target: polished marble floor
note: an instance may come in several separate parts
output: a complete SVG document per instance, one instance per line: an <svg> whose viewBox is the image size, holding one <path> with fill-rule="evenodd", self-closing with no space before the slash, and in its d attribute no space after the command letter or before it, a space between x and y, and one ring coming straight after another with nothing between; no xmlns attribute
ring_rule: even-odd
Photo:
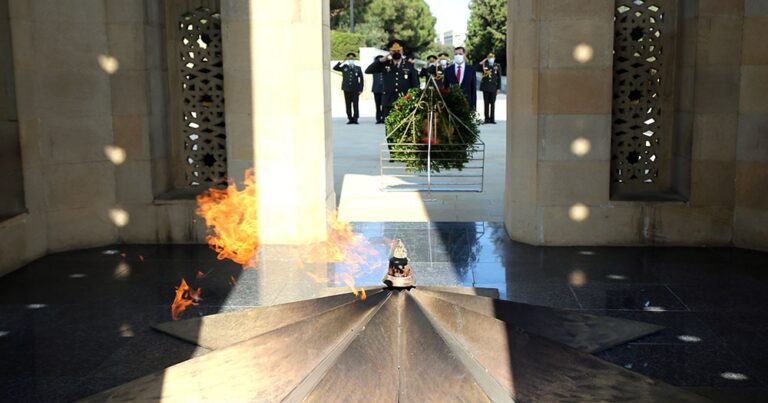
<svg viewBox="0 0 768 403"><path fill-rule="evenodd" d="M386 255L389 239L400 238L405 242L419 284L495 287L505 299L657 323L667 327L659 333L598 353L599 357L645 375L704 394L719 401L752 401L768 392L768 292L768 253L728 248L703 248L533 247L508 240L500 223L353 223L355 231L365 236L373 248ZM170 303L181 278L202 289L202 301L183 314L188 317L307 298L322 294L325 288L343 285L336 281L314 282L306 272L327 274L329 278L348 269L347 264L313 264L298 268L286 250L264 250L260 269L244 271L236 264L216 260L215 254L202 245L113 245L46 256L0 279L0 401L71 401L117 385L184 360L208 352L149 329L151 324L170 320ZM356 278L359 285L377 284L382 274L374 270L361 270Z"/></svg>

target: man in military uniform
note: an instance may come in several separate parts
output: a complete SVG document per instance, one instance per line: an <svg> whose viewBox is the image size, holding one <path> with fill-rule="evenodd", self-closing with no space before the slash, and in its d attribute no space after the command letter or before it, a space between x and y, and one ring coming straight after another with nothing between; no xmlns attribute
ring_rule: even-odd
<svg viewBox="0 0 768 403"><path fill-rule="evenodd" d="M376 124L383 124L384 122L382 107L382 102L383 82L381 73L374 73L373 76L372 91L374 96L376 111ZM378 56L374 58L373 63L378 63Z"/></svg>
<svg viewBox="0 0 768 403"><path fill-rule="evenodd" d="M428 64L419 71L419 78L427 78L434 75L436 70L436 66L437 56L433 55L429 55L426 59Z"/></svg>
<svg viewBox="0 0 768 403"><path fill-rule="evenodd" d="M428 77L432 76L435 80L438 87L441 88L444 86L444 73L448 66L448 55L445 53L441 53L439 59L433 55L428 56L427 59L428 63L427 67L423 68L420 73L420 77Z"/></svg>
<svg viewBox="0 0 768 403"><path fill-rule="evenodd" d="M372 74L381 73L383 89L382 96L382 115L385 120L388 115L394 102L398 97L404 94L410 89L419 87L419 81L418 74L412 63L407 63L404 57L403 48L400 41L394 40L388 43L389 54L380 57L369 66L365 71L366 74Z"/></svg>
<svg viewBox="0 0 768 403"><path fill-rule="evenodd" d="M483 93L484 105L484 113L485 123L496 124L495 119L495 105L496 97L500 91L501 85L501 66L495 63L495 54L489 53L486 58L482 60L477 69L482 72L482 76L481 80L480 89Z"/></svg>
<svg viewBox="0 0 768 403"><path fill-rule="evenodd" d="M342 72L342 90L344 91L346 110L348 120L347 124L358 124L359 114L359 96L362 92L364 85L364 78L362 70L359 66L355 65L354 59L357 55L353 52L349 52L343 61L338 62L332 69Z"/></svg>

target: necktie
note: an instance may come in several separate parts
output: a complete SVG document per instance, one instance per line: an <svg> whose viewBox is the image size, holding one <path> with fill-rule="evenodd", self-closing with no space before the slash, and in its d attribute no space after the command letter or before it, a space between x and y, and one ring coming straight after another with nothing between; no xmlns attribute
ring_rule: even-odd
<svg viewBox="0 0 768 403"><path fill-rule="evenodd" d="M457 67L457 81L460 85L461 83L461 67L459 64Z"/></svg>

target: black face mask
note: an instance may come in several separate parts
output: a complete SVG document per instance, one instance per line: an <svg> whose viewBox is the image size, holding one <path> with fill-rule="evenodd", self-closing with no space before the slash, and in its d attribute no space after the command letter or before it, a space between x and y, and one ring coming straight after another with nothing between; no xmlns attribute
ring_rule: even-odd
<svg viewBox="0 0 768 403"><path fill-rule="evenodd" d="M402 58L402 54L399 52L395 52L392 56L394 60L400 60Z"/></svg>

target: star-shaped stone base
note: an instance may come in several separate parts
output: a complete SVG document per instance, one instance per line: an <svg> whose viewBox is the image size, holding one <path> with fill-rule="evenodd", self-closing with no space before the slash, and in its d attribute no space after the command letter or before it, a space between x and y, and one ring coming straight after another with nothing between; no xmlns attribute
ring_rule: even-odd
<svg viewBox="0 0 768 403"><path fill-rule="evenodd" d="M580 402L642 402L651 401L698 402L706 399L598 359L590 354L660 330L656 325L500 300L479 295L471 289L419 287L409 290L368 289L367 300L359 300L350 293L160 324L157 329L214 351L93 396L86 401L121 400L188 400L302 401L435 402L457 401Z"/></svg>

